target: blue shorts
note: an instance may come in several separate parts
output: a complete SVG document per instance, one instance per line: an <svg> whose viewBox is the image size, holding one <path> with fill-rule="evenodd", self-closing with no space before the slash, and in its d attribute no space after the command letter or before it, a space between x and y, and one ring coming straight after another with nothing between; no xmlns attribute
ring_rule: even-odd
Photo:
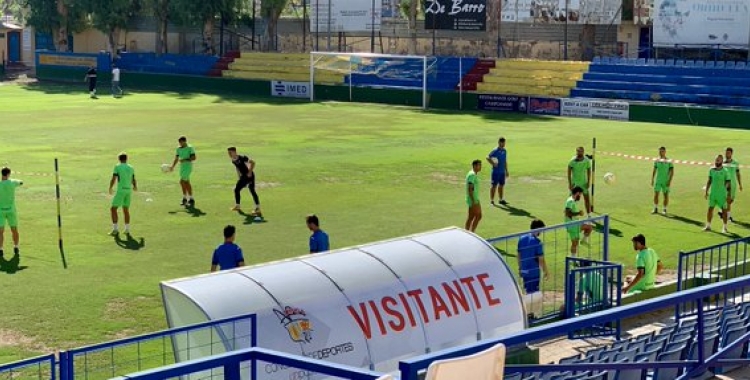
<svg viewBox="0 0 750 380"><path fill-rule="evenodd" d="M539 291L539 289L540 277L536 276L538 277L522 277L523 281L523 283L526 294L534 293Z"/></svg>
<svg viewBox="0 0 750 380"><path fill-rule="evenodd" d="M491 178L492 186L505 186L506 174L504 171L494 170L492 172Z"/></svg>

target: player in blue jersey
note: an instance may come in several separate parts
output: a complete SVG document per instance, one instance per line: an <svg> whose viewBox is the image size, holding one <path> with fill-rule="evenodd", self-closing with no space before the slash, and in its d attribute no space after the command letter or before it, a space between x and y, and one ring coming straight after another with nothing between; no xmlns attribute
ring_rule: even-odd
<svg viewBox="0 0 750 380"><path fill-rule="evenodd" d="M506 205L507 203L504 198L504 186L509 175L507 159L507 150L505 149L506 141L505 137L500 137L498 141L498 147L492 150L486 158L487 162L492 166L490 195L491 203L494 206L495 193L497 192L499 199L498 205Z"/></svg>
<svg viewBox="0 0 750 380"><path fill-rule="evenodd" d="M544 258L543 243L539 238L540 232L533 232L523 236L519 239L517 247L518 255L519 274L523 280L523 284L527 295L539 291L540 275L543 273L545 279L548 279L548 272ZM545 225L543 221L536 219L531 222L530 230L543 229Z"/></svg>

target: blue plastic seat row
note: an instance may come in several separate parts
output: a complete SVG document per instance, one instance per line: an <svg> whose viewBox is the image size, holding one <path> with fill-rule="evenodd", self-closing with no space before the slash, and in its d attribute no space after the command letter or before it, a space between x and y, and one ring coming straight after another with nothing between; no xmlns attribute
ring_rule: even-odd
<svg viewBox="0 0 750 380"><path fill-rule="evenodd" d="M576 88L570 91L572 97L600 98L607 99L617 99L632 100L650 102L654 101L663 102L685 103L739 107L750 107L750 98L702 94L668 93L657 93L645 91L632 91L593 89Z"/></svg>
<svg viewBox="0 0 750 380"><path fill-rule="evenodd" d="M170 74L185 75L207 75L219 59L213 56L195 55L185 55L167 54L158 56L153 53L122 53L116 62L119 67L125 71L138 72Z"/></svg>
<svg viewBox="0 0 750 380"><path fill-rule="evenodd" d="M750 68L750 63L743 61L714 61L694 60L672 59L655 59L633 58L607 57L594 57L592 64L597 65L620 65L643 66L666 66L689 67L697 67L739 69L745 70Z"/></svg>

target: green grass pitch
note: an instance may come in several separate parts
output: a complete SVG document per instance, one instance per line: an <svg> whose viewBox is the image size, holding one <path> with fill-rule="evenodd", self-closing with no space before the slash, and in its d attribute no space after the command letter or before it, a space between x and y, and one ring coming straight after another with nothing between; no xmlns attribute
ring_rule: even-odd
<svg viewBox="0 0 750 380"><path fill-rule="evenodd" d="M88 99L83 87L1 85L0 90L0 164L8 164L26 184L18 193L22 256L19 270L0 274L0 362L164 328L165 322L158 286L159 281L208 272L212 249L222 241L221 230L227 224L239 225L238 240L250 265L307 253L306 213L318 213L334 249L464 223L465 215L463 180L472 159L485 157L501 135L508 139L510 174L506 197L517 210L511 213L488 207L489 169L481 171L484 217L477 232L487 238L527 230L531 216L542 218L549 225L562 222L562 207L566 197L565 168L577 145L590 149L592 137L597 137L600 150L640 155L656 155L659 145L666 145L671 158L710 161L727 146L733 146L740 163L750 159L744 131L681 126L492 114L455 114L361 104L274 103L250 98L168 93L135 93L118 100L103 95L98 101ZM729 240L733 237L699 231L707 213L702 189L709 168L677 164L670 210L674 217L651 216L650 162L597 156L597 211L610 214L622 237L612 237L612 258L632 269L634 258L629 236L643 232L669 268L675 269L677 252ZM108 182L119 151L128 151L142 192L133 196L133 242L118 242L110 236ZM230 211L235 174L225 152L231 144L258 160L257 177L266 223L254 223ZM193 180L199 213L190 214L178 205L181 197L176 174L161 174L160 164L170 163L180 134L185 134L198 151ZM58 255L53 158L60 158L62 182L64 234L69 270L63 270ZM740 194L734 216L740 222L750 222L748 196ZM617 174L617 184L605 186L600 177L607 171ZM730 231L746 236L748 224L734 224ZM252 200L246 191L242 201L247 208ZM6 253L12 247L6 232Z"/></svg>

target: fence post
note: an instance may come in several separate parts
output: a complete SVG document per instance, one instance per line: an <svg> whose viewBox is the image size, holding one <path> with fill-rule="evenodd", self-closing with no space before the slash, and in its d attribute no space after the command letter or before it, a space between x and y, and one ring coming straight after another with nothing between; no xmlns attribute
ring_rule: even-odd
<svg viewBox="0 0 750 380"><path fill-rule="evenodd" d="M610 222L609 215L604 215L603 227L605 232L604 234L603 241L603 260L601 261L610 261L608 260L609 250L609 234Z"/></svg>
<svg viewBox="0 0 750 380"><path fill-rule="evenodd" d="M251 347L257 347L257 314L253 314L251 318ZM251 380L257 380L257 362L254 353L251 360Z"/></svg>
<svg viewBox="0 0 750 380"><path fill-rule="evenodd" d="M240 363L242 363L238 360L224 365L224 379L229 380L241 380L240 367Z"/></svg>
<svg viewBox="0 0 750 380"><path fill-rule="evenodd" d="M683 276L683 263L684 251L678 251L678 265L677 294L682 290L682 284L684 279ZM675 306L675 319L678 323L680 320L680 314L681 304L677 303Z"/></svg>
<svg viewBox="0 0 750 380"><path fill-rule="evenodd" d="M705 362L704 352L703 348L703 344L705 336L704 331L704 326L703 303L703 298L698 298L697 301L698 313L697 317L698 321L698 334L696 342L694 343L698 345L698 366L702 366Z"/></svg>
<svg viewBox="0 0 750 380"><path fill-rule="evenodd" d="M69 374L69 355L67 351L60 351L59 354L58 367L59 365L59 376L60 380L68 380L72 377Z"/></svg>

